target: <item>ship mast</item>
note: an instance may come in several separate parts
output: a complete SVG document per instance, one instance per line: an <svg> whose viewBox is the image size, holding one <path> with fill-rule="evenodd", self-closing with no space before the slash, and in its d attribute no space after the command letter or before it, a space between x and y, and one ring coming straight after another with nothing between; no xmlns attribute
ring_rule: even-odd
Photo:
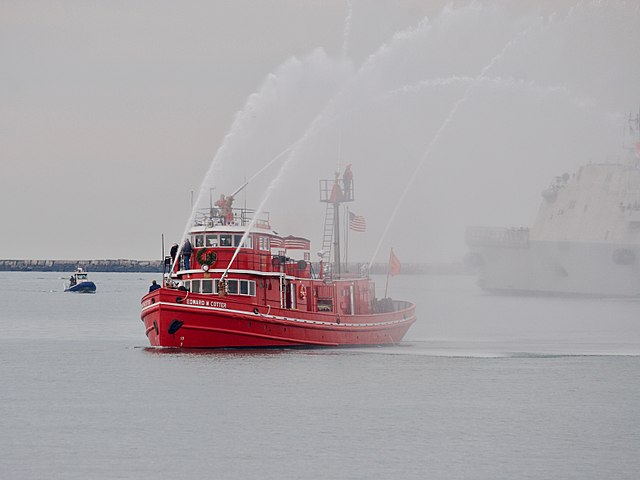
<svg viewBox="0 0 640 480"><path fill-rule="evenodd" d="M340 207L342 203L350 202L354 201L353 182L349 165L341 178L339 172L335 172L335 178L331 180L320 180L320 201L328 204L327 215L325 222L325 233L329 227L333 234L333 263L332 272L334 278L340 278L341 269L340 246ZM329 208L333 209L331 217L329 215Z"/></svg>

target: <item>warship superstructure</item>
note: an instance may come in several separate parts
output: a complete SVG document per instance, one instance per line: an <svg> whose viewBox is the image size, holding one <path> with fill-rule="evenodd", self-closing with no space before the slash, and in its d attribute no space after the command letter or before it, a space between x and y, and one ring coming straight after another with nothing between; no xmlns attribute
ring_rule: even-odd
<svg viewBox="0 0 640 480"><path fill-rule="evenodd" d="M543 199L535 221L531 228L505 228L469 227L465 234L469 252L465 259L467 265L475 269L478 275L478 285L484 289L499 293L633 297L640 296L640 142L636 142L624 159L617 163L590 164L580 167L576 173L557 176L551 186L542 192ZM629 119L636 137L640 129L640 112L637 117Z"/></svg>

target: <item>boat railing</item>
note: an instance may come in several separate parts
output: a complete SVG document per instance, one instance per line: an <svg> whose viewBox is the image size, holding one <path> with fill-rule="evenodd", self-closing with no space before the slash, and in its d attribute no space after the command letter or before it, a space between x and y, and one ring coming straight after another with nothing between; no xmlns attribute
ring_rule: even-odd
<svg viewBox="0 0 640 480"><path fill-rule="evenodd" d="M527 248L529 245L530 232L528 228L522 227L505 228L483 227L469 227L466 231L466 242L468 246L500 246L516 248Z"/></svg>
<svg viewBox="0 0 640 480"><path fill-rule="evenodd" d="M327 203L336 203L350 202L354 201L354 184L352 179L337 178L330 180L320 180L320 201Z"/></svg>
<svg viewBox="0 0 640 480"><path fill-rule="evenodd" d="M398 300L392 300L393 304L393 311L398 311L405 310L409 308L413 305L411 302Z"/></svg>
<svg viewBox="0 0 640 480"><path fill-rule="evenodd" d="M193 226L200 226L209 227L225 225L246 226L250 224L257 215L254 225L258 228L263 228L270 229L270 223L269 212L258 212L255 210L244 208L232 208L226 211L216 207L204 208L196 210L194 218Z"/></svg>
<svg viewBox="0 0 640 480"><path fill-rule="evenodd" d="M386 298L378 299L374 300L373 307L373 313L390 313L405 310L409 308L413 305L411 302L398 300L394 300L388 297Z"/></svg>

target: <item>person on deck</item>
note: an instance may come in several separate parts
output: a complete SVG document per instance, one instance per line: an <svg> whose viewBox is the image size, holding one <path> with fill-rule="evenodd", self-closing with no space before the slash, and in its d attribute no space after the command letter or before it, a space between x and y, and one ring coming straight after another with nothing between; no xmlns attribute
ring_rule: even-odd
<svg viewBox="0 0 640 480"><path fill-rule="evenodd" d="M184 240L184 243L182 249L182 256L185 270L189 270L190 268L190 259L193 249L192 245L188 238Z"/></svg>
<svg viewBox="0 0 640 480"><path fill-rule="evenodd" d="M227 196L225 199L225 211L224 209L225 220L226 224L230 224L234 221L232 205L234 200L233 196Z"/></svg>
<svg viewBox="0 0 640 480"><path fill-rule="evenodd" d="M224 224L226 202L224 194L221 194L219 199L214 204L217 208L217 215L221 220Z"/></svg>
<svg viewBox="0 0 640 480"><path fill-rule="evenodd" d="M179 246L178 244L174 242L170 250L171 264L171 266L173 269L178 251Z"/></svg>
<svg viewBox="0 0 640 480"><path fill-rule="evenodd" d="M159 284L157 284L156 280L153 280L151 285L149 288L149 293L150 293L160 288L161 288Z"/></svg>

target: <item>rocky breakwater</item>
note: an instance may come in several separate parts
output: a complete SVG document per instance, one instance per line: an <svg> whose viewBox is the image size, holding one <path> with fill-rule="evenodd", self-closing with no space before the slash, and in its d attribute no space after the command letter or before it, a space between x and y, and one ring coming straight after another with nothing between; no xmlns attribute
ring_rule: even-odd
<svg viewBox="0 0 640 480"><path fill-rule="evenodd" d="M0 260L0 271L54 271L65 272L74 271L79 265L90 272L162 272L162 262L159 260L129 260L125 259L105 260L10 260Z"/></svg>

